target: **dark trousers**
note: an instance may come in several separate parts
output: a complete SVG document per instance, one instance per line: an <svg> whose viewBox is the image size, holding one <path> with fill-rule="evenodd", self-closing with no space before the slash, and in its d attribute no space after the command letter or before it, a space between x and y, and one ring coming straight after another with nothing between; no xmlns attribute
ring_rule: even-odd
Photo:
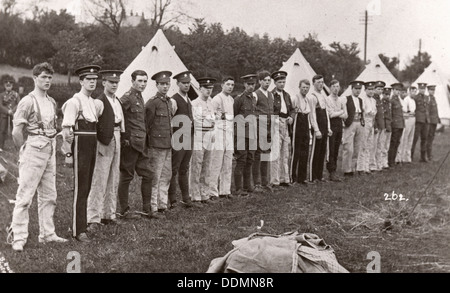
<svg viewBox="0 0 450 293"><path fill-rule="evenodd" d="M73 211L73 221L72 225L73 235L75 237L82 233L86 232L87 226L87 202L91 187L93 173L95 165L97 140L95 133L96 127L96 123L88 122L79 119L78 123L77 130L81 131L92 132L92 135L87 135L83 134L79 135L75 134L74 141L72 145L72 152L74 155L74 188Z"/></svg>
<svg viewBox="0 0 450 293"><path fill-rule="evenodd" d="M270 121L270 115L267 120L268 120L266 125L262 125L260 120L257 121L257 148L254 155L254 160L252 168L253 181L254 185L268 186L270 182L269 181L269 165L270 147L267 151L262 149L260 143L265 140L264 137L260 137L260 135L268 135L266 140L269 144L271 142L270 129L271 126ZM262 154L265 158L261 159ZM259 128L264 127L263 130Z"/></svg>
<svg viewBox="0 0 450 293"><path fill-rule="evenodd" d="M437 124L428 124L428 132L427 141L426 154L428 159L431 160L432 158L432 146L434 139L437 126Z"/></svg>
<svg viewBox="0 0 450 293"><path fill-rule="evenodd" d="M177 202L177 186L179 186L182 196L182 201L186 202L190 201L189 188L189 174L190 162L192 154L192 150L184 150L186 149L176 150L172 149L172 176L168 192L169 200L170 203L174 203Z"/></svg>
<svg viewBox="0 0 450 293"><path fill-rule="evenodd" d="M331 118L330 121L330 126L333 133L328 139L329 145L328 144L329 150L329 159L326 165L328 172L331 173L336 172L337 166L337 161L343 133L343 123L341 118L335 117L337 118Z"/></svg>
<svg viewBox="0 0 450 293"><path fill-rule="evenodd" d="M310 137L308 116L309 114L298 113L295 119L293 127L293 143L292 148L293 152L291 166L292 179L294 182L303 183L307 178L307 167L309 152L309 145Z"/></svg>
<svg viewBox="0 0 450 293"><path fill-rule="evenodd" d="M403 132L403 128L392 128L392 132L391 137L390 144L388 152L388 164L390 167L394 166L397 153L401 138Z"/></svg>
<svg viewBox="0 0 450 293"><path fill-rule="evenodd" d="M0 114L0 148L3 149L4 147L5 142L10 134L8 131L11 132L12 130L12 117L7 115ZM9 125L9 130L8 127L8 120L10 124Z"/></svg>
<svg viewBox="0 0 450 293"><path fill-rule="evenodd" d="M236 164L234 174L234 182L236 191L241 190L248 190L251 188L252 174L252 168L254 160L255 150L251 150L251 145L250 140L251 139L247 138L240 137L236 139L240 142L236 144L235 157L236 155ZM244 141L244 146L241 145L241 140Z"/></svg>
<svg viewBox="0 0 450 293"><path fill-rule="evenodd" d="M315 137L314 131L312 128L313 136L313 143L312 150L313 154L310 161L310 180L313 181L317 179L320 180L323 178L323 174L324 164L327 148L328 136L328 121L326 115L326 109L316 108L316 117L318 126L322 136L321 140Z"/></svg>
<svg viewBox="0 0 450 293"><path fill-rule="evenodd" d="M150 212L151 208L150 206L151 196L151 181L150 162L146 149L144 152L140 152L129 146L123 146L121 149L120 172L120 176L118 190L118 195L121 213L129 210L129 206L128 202L129 198L129 186L134 177L135 172L142 178L141 183L141 189L143 212Z"/></svg>
<svg viewBox="0 0 450 293"><path fill-rule="evenodd" d="M421 158L423 159L426 154L427 146L428 131L429 123L417 122L415 124L415 130L414 135L411 152L411 159L413 159L416 144L420 136L421 141L420 146Z"/></svg>

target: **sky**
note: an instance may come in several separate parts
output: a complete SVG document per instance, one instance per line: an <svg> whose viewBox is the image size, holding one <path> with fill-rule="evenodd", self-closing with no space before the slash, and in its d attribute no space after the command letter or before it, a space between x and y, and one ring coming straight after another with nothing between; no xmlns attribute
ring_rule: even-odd
<svg viewBox="0 0 450 293"><path fill-rule="evenodd" d="M400 61L400 70L418 52L420 42L422 52L427 51L432 57L432 61L436 61L443 72L450 78L450 0L428 0L424 1L410 0L260 0L173 0L173 8L182 10L191 16L203 18L208 23L221 23L225 30L229 30L234 27L239 27L250 35L257 34L262 35L266 33L272 38L280 37L284 39L291 37L301 40L310 33L316 34L319 41L329 50L329 44L336 41L345 44L355 42L359 44L360 58L364 59L364 11L367 10L370 15L368 27L367 50L367 60L377 54L382 53L390 57L398 57ZM65 9L77 16L78 21L86 19L86 11L82 8L84 0L18 0L19 4L18 8L38 1L40 5L49 7L54 10ZM130 8L136 13L149 15L152 0L125 0Z"/></svg>

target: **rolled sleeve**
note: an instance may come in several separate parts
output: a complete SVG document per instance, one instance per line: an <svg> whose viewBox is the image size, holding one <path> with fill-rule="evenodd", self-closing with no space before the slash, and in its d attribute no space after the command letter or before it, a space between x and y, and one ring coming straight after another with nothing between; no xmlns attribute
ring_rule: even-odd
<svg viewBox="0 0 450 293"><path fill-rule="evenodd" d="M72 98L67 101L67 102L63 104L62 108L63 116L63 120L61 125L63 128L66 127L73 127L75 124L78 114L79 110L78 105L74 99Z"/></svg>
<svg viewBox="0 0 450 293"><path fill-rule="evenodd" d="M30 116L33 110L33 102L31 98L32 97L27 96L20 100L17 106L16 112L14 113L13 124L14 126L18 126L21 124L27 124Z"/></svg>

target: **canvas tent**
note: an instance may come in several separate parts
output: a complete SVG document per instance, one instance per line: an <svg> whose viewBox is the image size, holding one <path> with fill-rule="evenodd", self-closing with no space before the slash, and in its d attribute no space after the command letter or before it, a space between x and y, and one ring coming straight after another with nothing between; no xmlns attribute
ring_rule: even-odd
<svg viewBox="0 0 450 293"><path fill-rule="evenodd" d="M426 83L430 85L436 85L435 95L439 116L441 120L441 124L445 125L450 126L450 83L448 79L444 75L435 62L433 62L424 71L413 84L417 87L417 83Z"/></svg>
<svg viewBox="0 0 450 293"><path fill-rule="evenodd" d="M286 62L283 62L283 66L278 70L284 71L288 73L286 78L285 91L293 96L299 92L299 84L300 80L305 79L309 80L311 83L313 77L316 73L305 58L298 47ZM324 94L328 95L329 91L328 87L325 84L324 89ZM275 87L274 83L272 83L268 90L273 90Z"/></svg>
<svg viewBox="0 0 450 293"><path fill-rule="evenodd" d="M375 55L366 66L364 70L361 73L355 80L366 82L373 81L382 81L386 83L386 86L390 86L391 84L399 82L384 64L378 55ZM352 94L350 85L342 94L341 96L345 97Z"/></svg>
<svg viewBox="0 0 450 293"><path fill-rule="evenodd" d="M157 93L155 81L151 80L151 77L156 73L160 71L167 70L172 72L172 77L181 72L188 70L176 53L173 46L169 42L160 28L150 41L124 71L121 78L116 94L119 98L132 87L131 75L134 70L144 70L148 75L149 80L146 88L143 93L144 102ZM188 96L192 99L197 97L199 93L199 85L197 81L191 74L191 88ZM177 92L178 88L176 84L176 80L172 79L171 86L168 95L171 96Z"/></svg>

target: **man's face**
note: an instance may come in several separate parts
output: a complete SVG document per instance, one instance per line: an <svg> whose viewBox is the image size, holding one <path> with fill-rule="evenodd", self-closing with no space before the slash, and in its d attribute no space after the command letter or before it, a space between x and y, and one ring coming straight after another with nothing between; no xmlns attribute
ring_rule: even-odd
<svg viewBox="0 0 450 293"><path fill-rule="evenodd" d="M189 92L190 86L190 82L177 82L177 84L181 92L187 94Z"/></svg>
<svg viewBox="0 0 450 293"><path fill-rule="evenodd" d="M246 92L249 93L253 92L255 89L255 83L244 83L244 87Z"/></svg>
<svg viewBox="0 0 450 293"><path fill-rule="evenodd" d="M369 97L373 97L374 93L374 88L367 88L366 91L366 95Z"/></svg>
<svg viewBox="0 0 450 293"><path fill-rule="evenodd" d="M407 95L407 91L406 90L402 90L400 93L401 98L404 99Z"/></svg>
<svg viewBox="0 0 450 293"><path fill-rule="evenodd" d="M322 78L323 79L319 79L314 82L314 86L315 90L319 92L322 91L324 84L324 79Z"/></svg>
<svg viewBox="0 0 450 293"><path fill-rule="evenodd" d="M330 89L331 93L334 95L338 95L340 88L340 84L338 83L336 83L332 85Z"/></svg>
<svg viewBox="0 0 450 293"><path fill-rule="evenodd" d="M157 82L156 85L157 89L161 94L166 95L168 92L170 88L170 82Z"/></svg>
<svg viewBox="0 0 450 293"><path fill-rule="evenodd" d="M84 79L80 81L81 86L87 90L87 91L92 92L96 89L97 82L97 78L95 77L85 77Z"/></svg>
<svg viewBox="0 0 450 293"><path fill-rule="evenodd" d="M399 96L400 94L400 90L396 89L393 90L393 95L395 95Z"/></svg>
<svg viewBox="0 0 450 293"><path fill-rule="evenodd" d="M433 95L433 97L435 93L435 89L429 89L428 91L429 95Z"/></svg>
<svg viewBox="0 0 450 293"><path fill-rule="evenodd" d="M359 97L360 94L362 90L361 88L352 88L352 93L355 97Z"/></svg>
<svg viewBox="0 0 450 293"><path fill-rule="evenodd" d="M377 87L375 88L375 92L377 95L381 95L383 92L383 88L381 87Z"/></svg>
<svg viewBox="0 0 450 293"><path fill-rule="evenodd" d="M147 85L148 81L148 77L145 75L137 75L135 80L133 81L132 82L132 87L136 90L140 92L143 92L145 89Z"/></svg>
<svg viewBox="0 0 450 293"><path fill-rule="evenodd" d="M200 87L200 93L201 93L203 97L209 97L211 95L213 88L211 87L212 88L206 87Z"/></svg>
<svg viewBox="0 0 450 293"><path fill-rule="evenodd" d="M49 89L51 86L53 75L44 71L45 72L41 72L38 76L33 76L34 82L35 82L35 86L41 90L45 91L49 90Z"/></svg>
<svg viewBox="0 0 450 293"><path fill-rule="evenodd" d="M275 85L277 90L282 91L284 90L286 82L286 79L283 79L275 81Z"/></svg>
<svg viewBox="0 0 450 293"><path fill-rule="evenodd" d="M310 89L310 85L305 83L301 83L300 86L300 92L302 96L306 96L308 93Z"/></svg>
<svg viewBox="0 0 450 293"><path fill-rule="evenodd" d="M418 90L420 94L424 95L425 93L425 88L419 88L419 90Z"/></svg>
<svg viewBox="0 0 450 293"><path fill-rule="evenodd" d="M417 89L411 89L411 95L413 95L413 96L417 94Z"/></svg>
<svg viewBox="0 0 450 293"><path fill-rule="evenodd" d="M260 85L263 90L267 90L269 87L271 83L271 78L272 77L268 76L263 79L259 81Z"/></svg>
<svg viewBox="0 0 450 293"><path fill-rule="evenodd" d="M230 96L233 91L235 84L233 80L228 80L222 84L222 92Z"/></svg>
<svg viewBox="0 0 450 293"><path fill-rule="evenodd" d="M13 87L12 83L11 82L7 82L4 84L4 88L5 86L6 91L11 91Z"/></svg>
<svg viewBox="0 0 450 293"><path fill-rule="evenodd" d="M105 91L106 93L111 95L115 93L117 90L118 86L118 82L108 80L104 80L102 83Z"/></svg>
<svg viewBox="0 0 450 293"><path fill-rule="evenodd" d="M384 90L383 95L386 97L390 97L391 93L391 91L389 90L385 91Z"/></svg>

